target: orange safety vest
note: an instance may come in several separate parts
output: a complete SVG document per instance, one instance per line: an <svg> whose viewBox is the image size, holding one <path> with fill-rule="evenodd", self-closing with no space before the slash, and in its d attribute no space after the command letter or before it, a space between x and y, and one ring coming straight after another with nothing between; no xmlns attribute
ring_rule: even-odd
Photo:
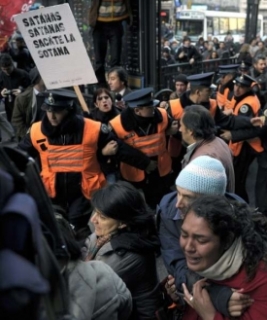
<svg viewBox="0 0 267 320"><path fill-rule="evenodd" d="M171 110L171 114L174 119L176 120L180 120L182 117L184 110L180 101L180 99L169 100L169 105ZM210 108L209 110L212 116L214 117L216 113L217 107L217 101L214 99L209 99L210 103Z"/></svg>
<svg viewBox="0 0 267 320"><path fill-rule="evenodd" d="M217 92L216 97L217 105L221 108L225 106L229 92L229 88L226 88L223 93L220 92L220 88Z"/></svg>
<svg viewBox="0 0 267 320"><path fill-rule="evenodd" d="M181 104L180 99L176 99L174 100L170 100L169 103L172 117L176 120L180 120L183 114L184 110L184 109ZM171 157L178 157L180 154L182 145L181 141L171 136L169 137L168 148L168 152L170 153ZM210 108L209 110L213 118L215 116L217 108L217 101L214 99L210 99Z"/></svg>
<svg viewBox="0 0 267 320"><path fill-rule="evenodd" d="M239 111L242 106L246 104L250 106L252 109L254 117L257 116L260 109L260 103L257 97L258 96L248 96L238 103L235 107L233 113L235 116L239 115ZM264 150L261 144L261 140L259 138L256 138L248 140L247 141L254 150L259 153L264 151ZM234 156L236 157L240 154L243 144L244 141L235 143L229 142L229 146L232 151ZM234 100L234 99L235 98L231 99Z"/></svg>
<svg viewBox="0 0 267 320"><path fill-rule="evenodd" d="M31 128L30 133L31 140L34 147L39 153L42 167L41 177L49 197L54 198L56 195L55 180L56 182L56 174L60 172L81 172L82 179L81 184L82 193L87 199L91 198L93 192L103 187L106 183L104 175L101 171L96 154L97 146L101 123L88 119L84 119L84 126L83 139L81 144L73 145L51 145L45 135L41 131L41 122L34 123ZM78 186L70 186L74 188Z"/></svg>
<svg viewBox="0 0 267 320"><path fill-rule="evenodd" d="M231 98L230 100L229 95L230 92L229 92L227 97L224 109L233 109L235 108L235 104L236 102L234 98ZM257 85L257 82L253 82L251 85L251 87L252 89L254 85Z"/></svg>
<svg viewBox="0 0 267 320"><path fill-rule="evenodd" d="M163 117L163 121L159 123L157 129L157 133L140 137L133 131L125 131L122 125L121 120L121 116L119 115L110 121L110 124L116 133L118 137L126 143L137 149L141 151L149 157L158 156L158 167L159 173L161 177L166 175L171 172L171 167L172 163L171 158L166 148L166 140L165 131L167 127L168 121L168 116L166 110L158 108L161 113ZM120 170L122 175L124 179L133 182L139 182L145 179L145 173L144 171L129 165L125 163L121 162L120 165Z"/></svg>

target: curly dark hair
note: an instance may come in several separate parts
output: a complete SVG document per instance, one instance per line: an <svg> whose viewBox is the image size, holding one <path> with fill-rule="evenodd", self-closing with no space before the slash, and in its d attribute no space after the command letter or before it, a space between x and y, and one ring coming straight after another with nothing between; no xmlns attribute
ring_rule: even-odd
<svg viewBox="0 0 267 320"><path fill-rule="evenodd" d="M257 268L261 260L267 262L267 218L260 213L255 213L247 204L234 201L230 201L224 197L220 196L212 196L202 196L196 199L187 209L186 213L193 212L199 217L204 218L215 235L219 237L222 244L228 248L229 248L235 238L241 237L244 249L243 255L244 259L243 266L244 266L248 277L248 281L252 280L256 274Z"/></svg>

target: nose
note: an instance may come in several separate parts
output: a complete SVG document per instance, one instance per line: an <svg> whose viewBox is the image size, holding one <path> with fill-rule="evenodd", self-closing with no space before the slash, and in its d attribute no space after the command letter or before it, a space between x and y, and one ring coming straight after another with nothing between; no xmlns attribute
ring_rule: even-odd
<svg viewBox="0 0 267 320"><path fill-rule="evenodd" d="M187 252L194 252L195 250L194 242L192 238L188 237L185 242L183 248L184 246L184 250Z"/></svg>
<svg viewBox="0 0 267 320"><path fill-rule="evenodd" d="M183 197L181 196L177 196L176 208L179 209L184 207L183 202Z"/></svg>
<svg viewBox="0 0 267 320"><path fill-rule="evenodd" d="M96 212L94 212L90 220L91 220L92 223L97 223L97 216Z"/></svg>

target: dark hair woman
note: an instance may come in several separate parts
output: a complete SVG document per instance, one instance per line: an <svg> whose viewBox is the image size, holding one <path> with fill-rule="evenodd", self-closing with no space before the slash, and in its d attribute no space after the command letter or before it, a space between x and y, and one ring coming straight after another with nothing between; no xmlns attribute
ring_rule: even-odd
<svg viewBox="0 0 267 320"><path fill-rule="evenodd" d="M198 198L190 205L185 216L181 229L180 243L185 255L188 268L204 278L195 284L191 293L187 289L184 284L185 301L192 307L187 309L183 318L192 320L200 318L205 319L227 319L217 312L212 304L205 286L207 286L209 281L238 290L243 289L242 293L246 293L254 301L238 319L267 319L266 305L267 301L267 227L266 218L260 214L253 213L246 204L234 203L230 203L226 198L218 196L204 196Z"/></svg>
<svg viewBox="0 0 267 320"><path fill-rule="evenodd" d="M119 110L115 107L113 97L111 93L108 89L104 88L98 88L93 95L93 102L95 107L88 116L90 118L93 120L98 121L102 123L107 125L109 122L111 120L119 114ZM118 165L114 155L109 157L106 157L99 159L102 171L105 175L106 179L109 183L114 183L118 178L119 172L118 174L117 169ZM113 141L108 144L112 145Z"/></svg>
<svg viewBox="0 0 267 320"><path fill-rule="evenodd" d="M133 298L133 312L130 319L156 319L155 313L159 306L159 292L155 258L156 254L159 250L159 242L155 226L153 213L149 210L141 193L130 184L126 182L117 182L98 191L92 196L92 203L94 210L91 220L95 228L95 232L87 239L85 257L88 260L96 259L106 263L123 279L131 293Z"/></svg>
<svg viewBox="0 0 267 320"><path fill-rule="evenodd" d="M123 282L111 268L102 262L98 261L84 262L81 258L81 245L75 239L71 226L62 216L57 214L57 220L60 231L66 245L69 256L69 260L63 259L58 261L61 268L61 272L67 281L68 292L69 296L68 306L70 315L77 320L94 319L100 320L113 319L128 319L131 312L132 301L130 293Z"/></svg>
<svg viewBox="0 0 267 320"><path fill-rule="evenodd" d="M116 116L120 113L119 112L118 110L115 106L113 97L111 93L108 89L104 88L99 88L94 92L93 97L93 99L94 107L90 114L90 118L96 121L99 121L106 124Z"/></svg>

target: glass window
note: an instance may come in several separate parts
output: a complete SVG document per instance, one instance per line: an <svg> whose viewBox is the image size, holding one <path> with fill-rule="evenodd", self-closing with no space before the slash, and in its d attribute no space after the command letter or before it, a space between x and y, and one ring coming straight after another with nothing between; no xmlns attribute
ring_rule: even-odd
<svg viewBox="0 0 267 320"><path fill-rule="evenodd" d="M219 27L219 34L227 34L227 33L229 30L229 18L220 18Z"/></svg>
<svg viewBox="0 0 267 320"><path fill-rule="evenodd" d="M215 17L217 18L213 18L213 35L219 35L219 18Z"/></svg>
<svg viewBox="0 0 267 320"><path fill-rule="evenodd" d="M199 37L203 35L203 20L178 20L176 23L176 35L179 40L181 40L184 36L188 36L190 37L192 42L196 42L197 41Z"/></svg>
<svg viewBox="0 0 267 320"><path fill-rule="evenodd" d="M238 29L239 33L244 34L245 34L245 18L238 18Z"/></svg>
<svg viewBox="0 0 267 320"><path fill-rule="evenodd" d="M213 29L213 18L211 17L207 17L207 34L214 34Z"/></svg>
<svg viewBox="0 0 267 320"><path fill-rule="evenodd" d="M229 18L229 31L233 32L231 33L233 34L237 34L238 32L237 18Z"/></svg>

